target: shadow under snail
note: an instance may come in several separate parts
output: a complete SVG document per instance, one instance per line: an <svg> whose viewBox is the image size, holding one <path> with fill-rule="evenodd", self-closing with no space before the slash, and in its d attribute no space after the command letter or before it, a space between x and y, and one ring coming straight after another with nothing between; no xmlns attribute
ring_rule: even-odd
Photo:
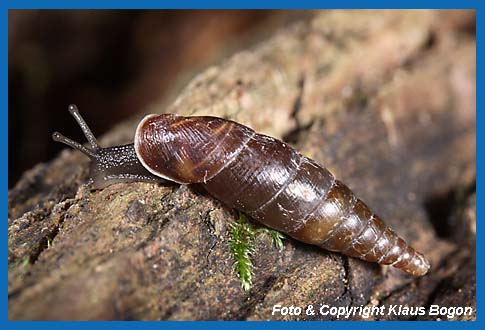
<svg viewBox="0 0 485 330"><path fill-rule="evenodd" d="M166 180L182 184L201 184L206 191L229 207L240 210L265 225L285 233L300 241L349 256L398 268L411 275L420 276L426 274L430 267L428 260L420 253L414 250L376 215L345 185L334 177L328 170L281 141L258 133L245 126L229 120L206 116L186 117L174 114L148 115L141 120L137 127L133 144L105 148L101 147L74 105L70 105L69 110L81 128L89 143L90 149L55 132L52 138L81 151L91 159L89 184L96 190L117 182L145 181L158 182Z"/></svg>

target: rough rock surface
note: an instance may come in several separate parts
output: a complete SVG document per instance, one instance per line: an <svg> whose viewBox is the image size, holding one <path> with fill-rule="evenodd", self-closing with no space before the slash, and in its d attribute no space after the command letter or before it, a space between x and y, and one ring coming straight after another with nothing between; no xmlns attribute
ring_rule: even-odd
<svg viewBox="0 0 485 330"><path fill-rule="evenodd" d="M475 80L475 17L472 11L327 11L318 13L310 20L288 27L257 47L237 54L218 66L211 67L195 78L167 110L155 105L143 113L172 112L187 115L209 114L233 119L262 132L287 141L301 152L328 167L392 227L431 259L432 269L426 277L413 278L393 269L346 257L287 239L281 252L264 233L256 238L254 286L248 291L242 291L228 247L229 225L238 215L196 187L141 183L113 185L102 190L91 191L83 184L87 178L88 159L78 152L67 150L48 164L40 164L28 171L9 193L9 319L223 319L250 320L335 319L332 315L272 315L273 305L294 306L387 306L397 304L410 307L449 306L475 306ZM130 142L136 123L135 119L119 126L100 141L105 146ZM369 319L448 319L442 315L372 315ZM474 314L466 316L454 315L454 319L476 319ZM358 314L350 319L363 319Z"/></svg>

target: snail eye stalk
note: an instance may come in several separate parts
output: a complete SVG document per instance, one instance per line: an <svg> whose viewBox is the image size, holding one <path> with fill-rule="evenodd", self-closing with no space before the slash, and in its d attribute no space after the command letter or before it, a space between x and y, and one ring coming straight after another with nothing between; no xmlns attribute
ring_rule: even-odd
<svg viewBox="0 0 485 330"><path fill-rule="evenodd" d="M78 108L74 105L69 105L69 111L80 127L91 147L87 147L78 142L66 137L59 132L55 132L51 135L54 141L62 143L80 151L91 159L88 181L93 189L101 189L112 184L120 182L132 182L136 181L153 182L164 182L165 180L154 175L145 169L137 157L133 144L103 148L99 144L96 138L85 121L80 114Z"/></svg>

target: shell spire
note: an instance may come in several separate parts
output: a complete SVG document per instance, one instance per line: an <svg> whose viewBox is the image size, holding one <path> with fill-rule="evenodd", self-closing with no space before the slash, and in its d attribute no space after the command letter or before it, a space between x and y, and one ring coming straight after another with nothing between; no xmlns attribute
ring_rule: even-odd
<svg viewBox="0 0 485 330"><path fill-rule="evenodd" d="M348 256L359 258L366 261L392 266L414 276L421 276L426 274L430 267L429 261L423 255L412 248L377 216L368 207L365 203L355 197L349 188L339 181L335 180L327 195L317 209L308 216L309 220L298 230L290 235L296 238L319 246L325 249L341 253ZM333 225L328 229L329 217L338 219L338 221L331 221Z"/></svg>

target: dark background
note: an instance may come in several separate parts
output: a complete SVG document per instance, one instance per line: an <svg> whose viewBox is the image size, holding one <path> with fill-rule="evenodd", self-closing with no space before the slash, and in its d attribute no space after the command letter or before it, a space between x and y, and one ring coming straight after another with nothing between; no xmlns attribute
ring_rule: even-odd
<svg viewBox="0 0 485 330"><path fill-rule="evenodd" d="M9 188L13 186L23 172L38 163L48 161L65 146L52 142L51 133L57 130L76 140L84 142L84 138L67 111L67 105L76 103L94 133L99 136L117 123L144 110L147 105L164 100L170 101L190 79L206 67L238 50L251 46L281 27L310 14L306 11L182 11L178 10L156 11L108 10L40 11L14 10L9 12L9 151L8 155L9 177Z"/></svg>

